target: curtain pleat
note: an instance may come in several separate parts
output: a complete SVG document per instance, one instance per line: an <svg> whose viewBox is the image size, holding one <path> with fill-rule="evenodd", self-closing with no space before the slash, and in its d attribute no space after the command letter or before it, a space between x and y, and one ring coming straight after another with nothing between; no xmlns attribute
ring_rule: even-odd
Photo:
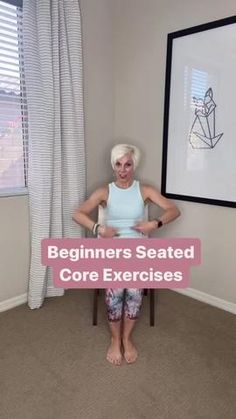
<svg viewBox="0 0 236 419"><path fill-rule="evenodd" d="M83 94L83 82L81 20L80 8L78 0L24 0L23 17L24 65L25 69L29 124L29 168L28 177L31 235L31 257L28 301L30 308L39 308L46 296L56 296L63 295L64 291L53 286L51 270L41 265L41 240L50 237L81 237L83 232L72 220L72 214L74 210L85 198L86 173L85 160Z"/></svg>

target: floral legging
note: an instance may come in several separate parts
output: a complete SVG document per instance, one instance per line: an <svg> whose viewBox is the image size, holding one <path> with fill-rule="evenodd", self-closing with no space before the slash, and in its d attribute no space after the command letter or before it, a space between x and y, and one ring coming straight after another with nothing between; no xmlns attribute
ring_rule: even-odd
<svg viewBox="0 0 236 419"><path fill-rule="evenodd" d="M143 293L143 289L135 289L131 288L129 289L122 289L106 289L105 298L107 307L108 321L112 322L121 320L123 311L124 311L124 316L130 319L138 319L142 303Z"/></svg>

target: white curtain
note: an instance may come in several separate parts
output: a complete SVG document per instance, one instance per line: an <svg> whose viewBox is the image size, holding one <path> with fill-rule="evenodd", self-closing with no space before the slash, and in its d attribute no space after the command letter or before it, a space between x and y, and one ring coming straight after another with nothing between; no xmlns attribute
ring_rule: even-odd
<svg viewBox="0 0 236 419"><path fill-rule="evenodd" d="M82 56L81 20L79 0L24 0L23 7L23 24L24 62L29 123L29 170L28 174L31 238L31 257L28 302L30 308L39 308L43 303L45 297L63 295L64 291L53 286L51 270L41 265L41 239L52 237L78 237L82 236L82 231L72 220L73 211L85 197L85 156L84 133Z"/></svg>

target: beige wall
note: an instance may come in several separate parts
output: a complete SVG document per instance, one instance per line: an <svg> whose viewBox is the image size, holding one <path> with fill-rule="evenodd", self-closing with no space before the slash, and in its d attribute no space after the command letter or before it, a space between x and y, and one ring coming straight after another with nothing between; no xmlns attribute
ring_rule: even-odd
<svg viewBox="0 0 236 419"><path fill-rule="evenodd" d="M82 12L84 52L85 114L85 129L88 161L87 180L89 192L110 177L109 151L115 137L129 139L140 145L143 151L144 157L140 172L142 178L160 186L162 138L162 119L163 115L166 36L168 32L235 14L235 0L224 2L217 0L206 1L182 0L80 0ZM182 218L165 228L161 234L172 236L201 237L203 249L203 266L193 269L191 287L195 288L228 301L235 302L236 288L234 284L235 267L233 250L236 246L234 232L235 210L230 209L178 201L178 205L182 211ZM28 263L29 257L29 239L27 197L0 198L0 302L24 294L27 290ZM223 244L217 241L224 236Z"/></svg>
<svg viewBox="0 0 236 419"><path fill-rule="evenodd" d="M114 33L115 57L115 121L114 128L115 136L128 138L141 146L144 152L144 163L140 171L143 178L160 186L161 178L161 164L165 66L166 52L166 43L167 33L229 16L235 14L235 0L230 0L223 2L219 0L198 1L192 0L117 0L114 4L114 15L115 29ZM235 233L236 209L180 201L176 201L182 213L182 217L172 224L166 227L160 233L164 236L200 237L202 244L202 265L192 269L191 278L191 287L214 296L236 303L235 260L236 237Z"/></svg>
<svg viewBox="0 0 236 419"><path fill-rule="evenodd" d="M108 164L109 150L113 138L114 100L113 61L113 34L112 1L108 0L80 0L82 15L83 38L84 50L85 114L85 129L87 156L87 181L89 194L95 188L99 186L109 179L110 168Z"/></svg>
<svg viewBox="0 0 236 419"><path fill-rule="evenodd" d="M11 298L22 295L27 292L28 274L29 248L29 236L28 213L28 200L27 196L17 196L19 197L0 198L0 282L0 303Z"/></svg>

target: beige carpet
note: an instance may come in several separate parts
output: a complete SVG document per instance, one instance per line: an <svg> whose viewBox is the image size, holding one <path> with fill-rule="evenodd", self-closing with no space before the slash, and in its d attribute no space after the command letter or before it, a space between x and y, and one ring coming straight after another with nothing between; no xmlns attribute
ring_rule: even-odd
<svg viewBox="0 0 236 419"><path fill-rule="evenodd" d="M91 326L92 290L70 290L63 298L47 299L42 309L32 311L25 305L0 314L0 419L7 419L175 419L236 419L236 316L170 291L164 290L159 291L158 311L155 328L149 327L148 306L148 297L145 297L142 314L134 336L140 355L138 361L132 365L112 366L104 359L109 337L102 294L100 298L98 327Z"/></svg>

